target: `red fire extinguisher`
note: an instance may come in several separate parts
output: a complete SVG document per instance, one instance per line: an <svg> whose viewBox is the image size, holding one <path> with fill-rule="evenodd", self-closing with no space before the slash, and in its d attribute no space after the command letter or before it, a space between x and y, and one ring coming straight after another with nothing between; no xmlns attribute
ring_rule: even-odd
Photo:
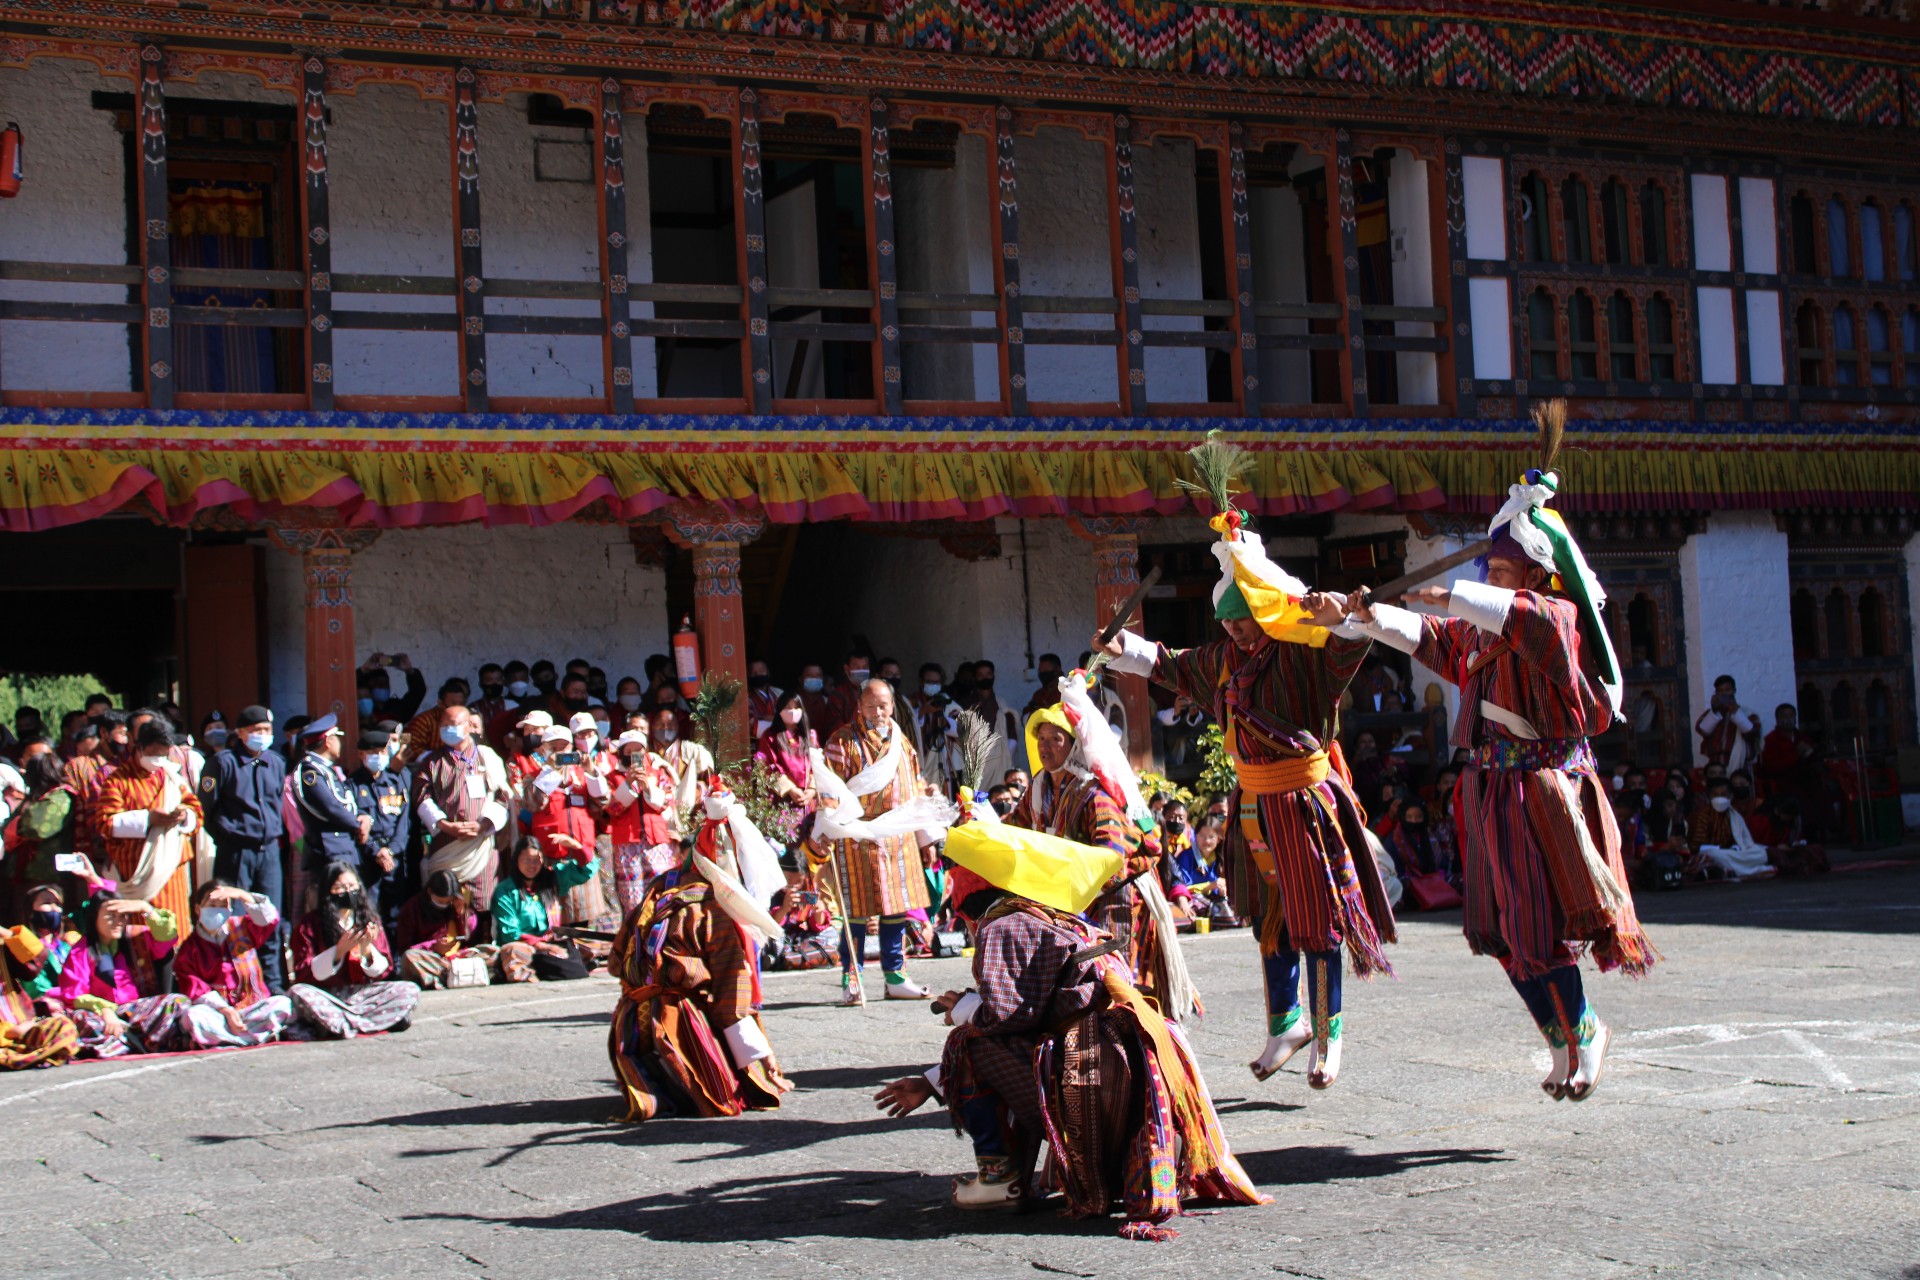
<svg viewBox="0 0 1920 1280"><path fill-rule="evenodd" d="M677 680L682 697L691 699L698 693L701 675L698 654L698 642L690 618L684 617L672 640Z"/></svg>
<svg viewBox="0 0 1920 1280"><path fill-rule="evenodd" d="M20 128L16 122L9 122L5 129L0 131L0 198L11 198L17 196L21 189L23 181L23 141Z"/></svg>

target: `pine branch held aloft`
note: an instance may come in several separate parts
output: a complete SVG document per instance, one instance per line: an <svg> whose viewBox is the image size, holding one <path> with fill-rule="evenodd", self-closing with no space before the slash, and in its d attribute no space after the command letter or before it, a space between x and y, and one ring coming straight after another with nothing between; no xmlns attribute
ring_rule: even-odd
<svg viewBox="0 0 1920 1280"><path fill-rule="evenodd" d="M1237 483L1252 469L1253 459L1246 450L1226 440L1219 431L1209 431L1207 441L1187 451L1196 479L1176 478L1175 483L1184 490L1208 498L1218 514L1233 510L1233 495L1244 491Z"/></svg>

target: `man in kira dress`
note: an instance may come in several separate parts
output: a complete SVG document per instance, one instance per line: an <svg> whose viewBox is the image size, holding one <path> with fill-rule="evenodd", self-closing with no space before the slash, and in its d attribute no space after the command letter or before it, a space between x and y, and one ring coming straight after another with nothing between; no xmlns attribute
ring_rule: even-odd
<svg viewBox="0 0 1920 1280"><path fill-rule="evenodd" d="M499 857L492 844L505 829L514 800L497 757L476 740L469 711L461 704L442 708L436 748L418 759L412 768L411 802L427 847L423 875L445 868L455 870L462 883L473 886L475 903L489 903L498 881Z"/></svg>
<svg viewBox="0 0 1920 1280"><path fill-rule="evenodd" d="M1223 728L1239 779L1239 830L1251 864L1265 885L1259 894L1234 886L1235 893L1255 911L1266 993L1269 1039L1249 1067L1258 1080L1268 1079L1303 1048L1311 1048L1308 1082L1315 1089L1329 1088L1338 1077L1343 1036L1342 950L1362 978L1391 970L1382 946L1396 938L1391 906L1366 838L1364 813L1351 788L1337 741L1339 701L1369 652L1370 641L1355 630L1332 632L1344 620L1344 602L1311 591L1270 561L1237 512L1222 512L1213 523L1224 539L1214 548L1223 570L1213 598L1225 639L1177 652L1125 631L1104 647L1118 673L1143 675L1203 705ZM1310 1006L1299 1003L1301 957L1305 956ZM1247 591L1263 603L1256 615Z"/></svg>
<svg viewBox="0 0 1920 1280"><path fill-rule="evenodd" d="M1007 821L1015 826L1065 838L1083 845L1112 850L1123 862L1122 881L1141 873L1153 874L1159 860L1159 851L1145 846L1140 829L1127 817L1123 800L1111 794L1096 774L1074 763L1075 733L1060 701L1032 713L1026 729L1040 772ZM1167 973L1163 948L1178 942L1161 937L1134 884L1115 885L1095 903L1093 911L1108 918L1110 929L1125 921L1128 962L1140 991L1166 1013Z"/></svg>
<svg viewBox="0 0 1920 1280"><path fill-rule="evenodd" d="M842 1003L846 1006L864 1005L865 997L861 980L867 919L878 915L880 955L887 999L926 999L932 994L905 974L905 934L909 912L930 906L930 897L917 835L903 835L879 841L845 840L830 842L847 886L849 900L843 903L851 960ZM854 721L835 732L824 747L825 764L845 783L894 752L898 759L890 777L859 800L867 820L929 792L914 749L895 721L892 689L884 680L867 680Z"/></svg>
<svg viewBox="0 0 1920 1280"><path fill-rule="evenodd" d="M440 745L439 734L446 709L456 706L465 707L470 695L470 689L466 679L456 676L445 681L439 691L437 704L422 711L408 722L403 733L409 761L419 759Z"/></svg>
<svg viewBox="0 0 1920 1280"><path fill-rule="evenodd" d="M1597 608L1605 597L1564 525L1540 506L1558 487L1553 473L1529 472L1493 526L1482 578L1408 592L1407 602L1447 610L1451 617L1421 615L1386 604L1362 605L1352 615L1370 635L1404 652L1462 691L1451 741L1472 753L1455 792L1466 886L1464 930L1473 952L1497 957L1551 1049L1552 1067L1540 1087L1553 1098L1581 1101L1596 1088L1611 1035L1585 997L1577 961L1586 949L1601 970L1641 975L1659 959L1637 918L1627 884L1618 828L1588 740L1606 730L1620 713L1618 664ZM1528 546L1517 540L1512 525L1528 520Z"/></svg>
<svg viewBox="0 0 1920 1280"><path fill-rule="evenodd" d="M140 727L128 762L105 779L94 807L95 831L108 865L124 885L136 875L148 836L177 826L189 838L205 819L195 792L171 758L172 734L162 720L150 719ZM188 919L190 890L190 855L145 899L157 910L170 912L176 919Z"/></svg>

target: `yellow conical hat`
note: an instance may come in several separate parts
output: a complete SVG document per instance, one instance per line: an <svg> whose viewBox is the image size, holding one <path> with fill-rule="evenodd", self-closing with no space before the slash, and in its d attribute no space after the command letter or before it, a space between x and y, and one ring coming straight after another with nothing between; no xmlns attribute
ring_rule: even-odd
<svg viewBox="0 0 1920 1280"><path fill-rule="evenodd" d="M1076 914L1084 913L1101 891L1125 866L1119 853L998 822L971 822L951 829L943 852L947 858L984 879L992 886L1050 907Z"/></svg>

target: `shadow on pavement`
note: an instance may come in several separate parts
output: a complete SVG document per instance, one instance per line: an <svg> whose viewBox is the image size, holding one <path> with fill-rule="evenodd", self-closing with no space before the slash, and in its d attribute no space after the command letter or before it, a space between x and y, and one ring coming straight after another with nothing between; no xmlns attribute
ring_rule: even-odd
<svg viewBox="0 0 1920 1280"><path fill-rule="evenodd" d="M1764 928L1810 932L1838 931L1886 935L1920 933L1920 862L1903 866L1835 872L1815 877L1778 878L1737 884L1721 883L1691 886L1674 893L1634 892L1636 908L1659 946L1658 927L1669 924Z"/></svg>
<svg viewBox="0 0 1920 1280"><path fill-rule="evenodd" d="M1393 1176L1414 1169L1460 1164L1506 1163L1513 1158L1501 1150L1448 1148L1392 1152L1362 1153L1342 1146L1302 1147L1236 1153L1242 1166L1258 1185L1298 1185Z"/></svg>

